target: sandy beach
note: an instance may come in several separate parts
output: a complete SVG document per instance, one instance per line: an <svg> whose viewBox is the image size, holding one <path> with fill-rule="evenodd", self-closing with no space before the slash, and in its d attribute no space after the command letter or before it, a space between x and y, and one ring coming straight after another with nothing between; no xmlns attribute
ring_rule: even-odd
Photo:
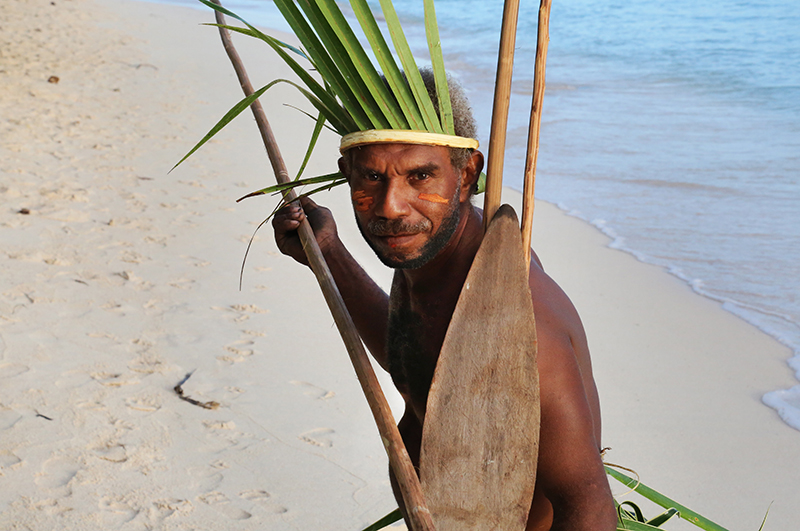
<svg viewBox="0 0 800 531"><path fill-rule="evenodd" d="M387 459L344 349L311 273L278 253L268 228L255 237L239 291L239 272L248 240L274 205L273 199L234 200L274 181L252 117L244 115L174 172L167 172L242 95L214 28L199 25L214 20L210 12L128 0L7 0L0 21L0 236L0 529L359 530L395 508L386 472ZM800 435L760 401L765 391L794 385L788 349L661 270L608 247L608 237L546 203L538 203L533 244L549 272L570 295L586 324L602 403L607 461L635 469L644 482L732 530L756 530L771 502L767 531L796 528ZM283 104L305 105L294 89L277 86L262 99L290 168L298 168L313 123ZM343 239L366 269L386 287L392 274L372 257L355 228L346 191L338 189L319 200L335 211ZM236 42L256 86L290 74L266 46L241 37ZM306 175L329 173L334 166L338 138L325 135ZM173 388L181 381L183 393L205 407L181 399ZM507 190L504 199L518 206L519 195ZM684 522L666 529L694 529Z"/></svg>

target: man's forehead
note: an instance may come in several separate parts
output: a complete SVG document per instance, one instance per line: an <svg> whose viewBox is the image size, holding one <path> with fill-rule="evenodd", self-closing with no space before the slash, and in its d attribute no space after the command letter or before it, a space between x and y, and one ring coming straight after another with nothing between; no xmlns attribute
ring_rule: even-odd
<svg viewBox="0 0 800 531"><path fill-rule="evenodd" d="M445 163L449 163L449 151L447 147L398 143L381 143L355 148L351 151L353 164L358 168L365 168L384 167L390 165L398 167L415 167L421 165L436 167L443 167Z"/></svg>

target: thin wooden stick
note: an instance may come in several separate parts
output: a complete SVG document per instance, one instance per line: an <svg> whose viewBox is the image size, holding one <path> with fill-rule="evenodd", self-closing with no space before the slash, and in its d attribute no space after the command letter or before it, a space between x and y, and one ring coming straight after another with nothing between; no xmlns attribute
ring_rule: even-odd
<svg viewBox="0 0 800 531"><path fill-rule="evenodd" d="M401 489L413 531L435 531L429 510L425 504L418 477L403 442L387 402L378 382L360 338L315 238L310 225L306 219L297 230L310 265L316 277L339 330L377 425L385 448ZM289 182L290 178L265 113L257 99L251 107L277 179L281 183ZM243 64L234 47L227 30L220 28L220 34L226 51L233 65L245 96L254 92ZM223 13L215 12L217 24L226 25ZM296 197L295 192L289 191L290 200ZM216 5L221 5L218 0L212 0Z"/></svg>
<svg viewBox="0 0 800 531"><path fill-rule="evenodd" d="M519 5L519 0L505 0L500 41L490 136L489 149L487 161L487 179L485 193L483 220L485 231L499 206L501 199L505 145L514 56L514 52Z"/></svg>
<svg viewBox="0 0 800 531"><path fill-rule="evenodd" d="M523 194L523 203L521 225L523 246L526 262L529 267L531 258L531 242L534 205L536 168L539 145L539 136L541 123L543 99L545 88L545 73L547 52L549 41L549 24L551 0L541 0L539 12L537 46L534 70L534 85L530 119Z"/></svg>

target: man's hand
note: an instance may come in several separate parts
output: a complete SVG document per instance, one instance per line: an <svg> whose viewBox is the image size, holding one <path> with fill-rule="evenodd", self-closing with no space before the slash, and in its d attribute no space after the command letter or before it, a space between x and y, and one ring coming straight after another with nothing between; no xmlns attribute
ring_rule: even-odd
<svg viewBox="0 0 800 531"><path fill-rule="evenodd" d="M282 253L291 257L301 264L309 265L300 240L297 230L304 219L308 218L323 255L338 241L338 234L335 222L329 209L319 206L309 198L305 197L293 202L279 210L273 218L272 224L275 234L275 238L278 248Z"/></svg>

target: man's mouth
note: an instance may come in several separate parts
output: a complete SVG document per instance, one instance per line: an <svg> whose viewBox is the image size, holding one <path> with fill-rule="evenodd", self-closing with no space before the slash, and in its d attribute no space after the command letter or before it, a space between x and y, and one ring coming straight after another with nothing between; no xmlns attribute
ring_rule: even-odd
<svg viewBox="0 0 800 531"><path fill-rule="evenodd" d="M401 247L411 242L420 232L416 232L414 233L407 233L395 234L380 236L378 237L381 239L391 248Z"/></svg>

